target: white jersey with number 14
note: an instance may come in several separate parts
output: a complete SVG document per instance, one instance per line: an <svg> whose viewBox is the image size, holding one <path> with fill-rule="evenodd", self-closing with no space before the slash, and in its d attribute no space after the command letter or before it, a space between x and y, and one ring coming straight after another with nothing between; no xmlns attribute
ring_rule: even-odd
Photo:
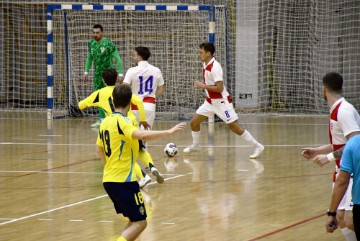
<svg viewBox="0 0 360 241"><path fill-rule="evenodd" d="M133 93L140 97L143 101L145 106L149 106L146 103L153 104L153 111L155 111L155 105L156 91L158 86L164 85L163 77L160 69L148 63L148 61L139 61L138 66L130 68L127 72L124 79L124 83L126 83L130 85ZM149 108L144 107L147 109Z"/></svg>

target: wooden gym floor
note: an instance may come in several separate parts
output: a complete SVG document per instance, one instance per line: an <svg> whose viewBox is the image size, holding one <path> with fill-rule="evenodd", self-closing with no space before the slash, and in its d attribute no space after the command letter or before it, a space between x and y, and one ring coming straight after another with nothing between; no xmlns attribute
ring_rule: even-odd
<svg viewBox="0 0 360 241"><path fill-rule="evenodd" d="M345 240L340 231L330 234L325 232L325 212L330 202L331 178L334 166L330 164L322 168L302 159L301 147L322 145L328 143L327 116L252 116L240 116L240 123L266 146L262 156L256 160L249 160L250 148L246 143L231 133L223 123L216 123L209 128L207 122L202 125L201 143L202 147L201 152L190 155L183 154L182 149L191 142L191 135L189 126L182 132L172 137L150 142L149 149L157 166L167 179L162 185L153 182L144 188L143 192L148 215L148 227L137 240L142 241L234 241L265 240L269 241L298 240L314 240L318 241ZM26 113L15 116L7 114L0 114L1 127L0 146L0 241L66 241L70 240L91 241L115 241L127 220L116 215L111 202L102 187L102 165L95 153L95 145L97 130L91 130L90 125L95 119L62 119L47 122L44 115ZM164 145L169 142L177 143L180 153L174 158L166 158L163 153ZM157 121L154 129L168 128L177 122L165 122Z"/></svg>

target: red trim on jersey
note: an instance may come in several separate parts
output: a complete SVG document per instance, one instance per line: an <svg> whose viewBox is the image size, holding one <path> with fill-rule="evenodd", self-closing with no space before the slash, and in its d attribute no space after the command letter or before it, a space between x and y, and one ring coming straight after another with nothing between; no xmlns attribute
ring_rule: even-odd
<svg viewBox="0 0 360 241"><path fill-rule="evenodd" d="M333 144L331 130L330 124L331 126L331 120L338 121L338 111L342 102L341 102L337 104L337 105L330 114L329 128L329 134L330 142L332 146L334 151L341 149L346 144ZM337 167L340 168L340 159L336 159L335 162ZM336 180L336 170L333 174L333 182L337 181Z"/></svg>
<svg viewBox="0 0 360 241"><path fill-rule="evenodd" d="M205 67L205 70L210 71L210 73L213 67L214 61L212 62Z"/></svg>
<svg viewBox="0 0 360 241"><path fill-rule="evenodd" d="M138 110L138 109L137 105L131 104L131 110Z"/></svg>
<svg viewBox="0 0 360 241"><path fill-rule="evenodd" d="M232 99L230 95L228 95L227 98L229 103L232 103Z"/></svg>
<svg viewBox="0 0 360 241"><path fill-rule="evenodd" d="M333 144L335 145L331 145L333 146L333 150L335 151L340 149L344 146L346 145L344 144Z"/></svg>
<svg viewBox="0 0 360 241"><path fill-rule="evenodd" d="M337 114L338 116L338 111L342 102L338 103L338 104L331 113L330 118L331 119L335 121L339 120L338 119Z"/></svg>
<svg viewBox="0 0 360 241"><path fill-rule="evenodd" d="M155 104L156 103L156 99L153 97L144 97L143 102L146 103L151 103Z"/></svg>
<svg viewBox="0 0 360 241"><path fill-rule="evenodd" d="M217 92L209 91L208 89L208 93L211 99L222 99L223 98L221 93Z"/></svg>
<svg viewBox="0 0 360 241"><path fill-rule="evenodd" d="M331 130L330 124L331 126L331 120L337 121L338 119L337 114L338 116L338 111L342 102L340 102L334 109L330 114L329 129L328 127L329 133L329 135L330 143L333 144ZM334 144L333 147L334 149Z"/></svg>
<svg viewBox="0 0 360 241"><path fill-rule="evenodd" d="M156 98L152 97L144 97L143 102L146 103L150 103L155 104L156 102ZM138 109L137 105L131 104L131 110L138 110Z"/></svg>
<svg viewBox="0 0 360 241"><path fill-rule="evenodd" d="M205 67L202 72L203 82L205 84L206 84L205 77L205 72L207 71L211 72L212 69L215 61L212 62ZM211 99L219 99L223 98L221 93L217 92L215 92L207 90L208 94ZM212 102L207 101L210 103Z"/></svg>

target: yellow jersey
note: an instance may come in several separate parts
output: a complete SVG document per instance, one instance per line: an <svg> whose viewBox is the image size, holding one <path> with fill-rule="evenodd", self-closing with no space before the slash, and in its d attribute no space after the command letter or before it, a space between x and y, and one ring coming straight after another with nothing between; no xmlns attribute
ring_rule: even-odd
<svg viewBox="0 0 360 241"><path fill-rule="evenodd" d="M78 106L82 110L89 107L99 107L103 109L105 113L106 117L112 114L115 109L112 100L112 93L115 86L107 86L99 90L95 91L89 96L83 100L79 102ZM143 102L142 101L137 95L133 94L132 93L131 104L132 104L137 106L139 111L140 119L140 121L146 121L146 116ZM133 112L134 111L129 110L127 117L131 119L134 124L134 125L138 126L137 119L136 121L136 117Z"/></svg>
<svg viewBox="0 0 360 241"><path fill-rule="evenodd" d="M136 175L134 172L134 167L139 151L139 141L132 138L133 132L139 128L133 125L132 120L120 113L115 112L104 119L99 128L99 132L96 144L103 148L106 159L106 163L104 167L103 182L128 182L137 181Z"/></svg>

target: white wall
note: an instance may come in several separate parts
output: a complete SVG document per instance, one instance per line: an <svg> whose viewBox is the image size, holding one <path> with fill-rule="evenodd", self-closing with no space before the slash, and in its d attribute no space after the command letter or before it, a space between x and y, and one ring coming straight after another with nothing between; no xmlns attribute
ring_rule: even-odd
<svg viewBox="0 0 360 241"><path fill-rule="evenodd" d="M236 107L248 108L257 107L258 105L258 22L259 0L238 0L236 8L236 62L235 69L236 87L234 99L236 102ZM251 93L252 97L247 96L247 99L240 99L238 95Z"/></svg>

